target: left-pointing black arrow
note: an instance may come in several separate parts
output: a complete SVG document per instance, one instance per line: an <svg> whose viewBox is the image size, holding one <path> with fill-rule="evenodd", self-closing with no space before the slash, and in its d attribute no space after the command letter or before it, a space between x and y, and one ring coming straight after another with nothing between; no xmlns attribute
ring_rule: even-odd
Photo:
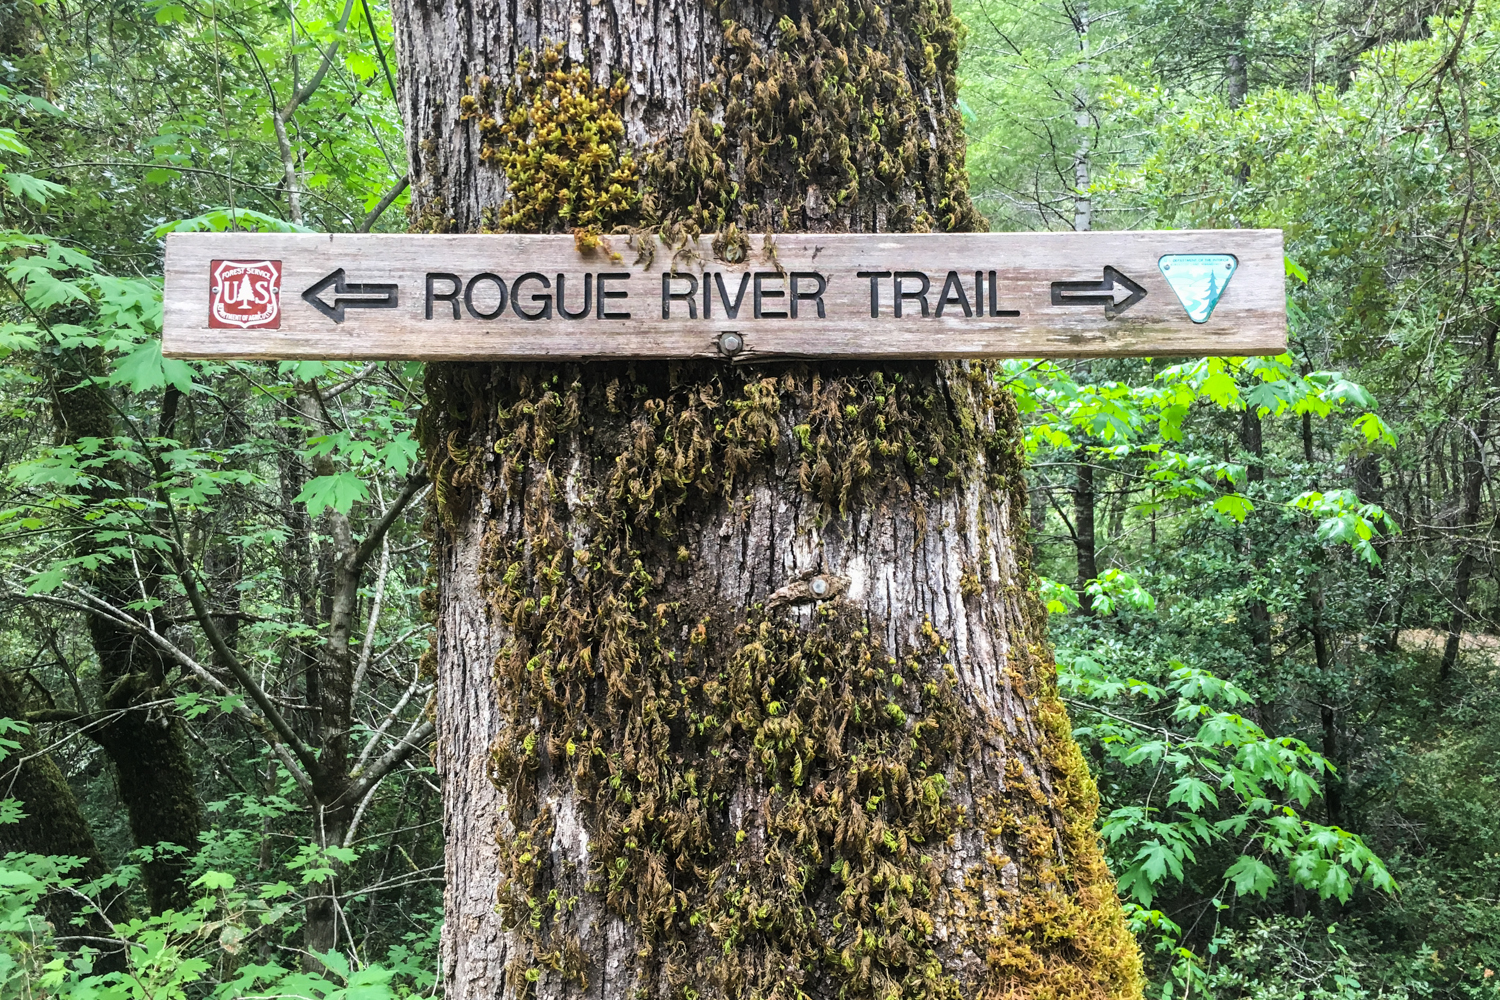
<svg viewBox="0 0 1500 1000"><path fill-rule="evenodd" d="M344 322L346 308L396 308L398 304L398 286L394 284L351 284L346 282L346 274L343 268L339 268L323 278L302 293L302 299L338 324ZM333 294L333 304L326 303L319 295L331 287Z"/></svg>
<svg viewBox="0 0 1500 1000"><path fill-rule="evenodd" d="M1103 305L1106 318L1114 318L1148 295L1145 288L1112 266L1104 266L1102 281L1058 281L1050 283L1051 304L1065 306L1092 306Z"/></svg>

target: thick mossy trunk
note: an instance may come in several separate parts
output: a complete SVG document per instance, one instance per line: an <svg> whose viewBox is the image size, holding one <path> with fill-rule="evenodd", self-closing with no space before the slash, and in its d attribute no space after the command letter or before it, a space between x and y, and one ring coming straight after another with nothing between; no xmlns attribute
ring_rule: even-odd
<svg viewBox="0 0 1500 1000"><path fill-rule="evenodd" d="M730 365L649 362L431 367L425 432L436 489L439 745L448 847L445 976L449 997L1139 997L1140 965L1094 830L1097 797L1059 701L1024 540L1025 495L1015 406L986 365L938 363ZM581 244L624 225L681 240L700 232L968 229L980 223L964 191L961 126L953 99L957 26L945 2L765 5L558 3L539 7L411 0L395 4L417 229L579 231ZM737 238L715 240L711 251L733 261Z"/></svg>
<svg viewBox="0 0 1500 1000"><path fill-rule="evenodd" d="M442 753L450 832L450 988L462 996L676 995L749 996L1133 996L1139 964L1094 834L1096 795L1054 689L1040 606L1029 587L1016 411L983 365L725 367L653 364L444 369L430 384L447 431L438 447L444 546L440 638Z"/></svg>

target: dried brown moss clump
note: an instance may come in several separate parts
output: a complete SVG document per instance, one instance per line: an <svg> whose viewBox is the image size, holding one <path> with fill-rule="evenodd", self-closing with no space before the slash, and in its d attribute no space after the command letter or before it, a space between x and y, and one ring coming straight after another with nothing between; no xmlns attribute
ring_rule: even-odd
<svg viewBox="0 0 1500 1000"><path fill-rule="evenodd" d="M722 515L780 454L789 481L832 520L841 509L890 502L912 505L985 476L988 488L1013 494L1011 511L1024 511L1014 406L983 367L969 373L985 413L956 404L934 365L737 368L705 364L621 365L438 368L429 387L449 433L427 437L442 509L450 518L476 499L485 440L494 442L493 509L519 512L525 531L491 539L481 589L507 643L494 664L502 715L513 723L492 749L491 776L504 791L516 838L502 844L501 913L521 942L510 974L530 983L553 973L581 986L588 968L572 915L585 893L624 918L637 936L641 977L653 997L1130 997L1139 995L1139 964L1093 829L1097 799L1050 683L1028 693L1049 668L1034 620L1014 637L1016 691L1041 702L1039 741L1026 761L1013 760L1002 787L967 787L989 725L958 700L948 639L924 623L906 648L886 648L884 626L847 601L825 601L809 622L774 607L729 607L690 584L686 526ZM557 795L569 790L590 840L587 871L565 871L552 859ZM564 481L579 445L600 464L581 486ZM958 844L971 852L958 884L949 875Z"/></svg>
<svg viewBox="0 0 1500 1000"><path fill-rule="evenodd" d="M587 67L564 65L562 46L547 46L535 66L529 52L518 61L512 83L497 97L489 77L479 79L479 96L466 95L460 100L462 121L477 121L481 160L505 171L509 196L482 228L499 232L547 232L561 229L597 233L634 214L641 201L640 178L632 153L622 145L625 127L619 111L629 88L618 76L608 87L596 86Z"/></svg>

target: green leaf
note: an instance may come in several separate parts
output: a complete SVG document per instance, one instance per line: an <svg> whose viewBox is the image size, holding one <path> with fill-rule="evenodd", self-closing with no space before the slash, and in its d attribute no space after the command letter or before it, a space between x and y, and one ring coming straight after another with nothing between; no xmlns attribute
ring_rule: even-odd
<svg viewBox="0 0 1500 1000"><path fill-rule="evenodd" d="M1040 595L1045 603L1049 614L1062 615L1081 607L1079 595L1073 588L1067 584L1044 577L1039 577Z"/></svg>
<svg viewBox="0 0 1500 1000"><path fill-rule="evenodd" d="M1183 875L1183 867L1178 851L1156 840L1152 840L1145 843L1136 855L1136 860L1141 862L1143 871L1148 879L1154 884L1163 881L1169 872L1176 880L1181 880Z"/></svg>
<svg viewBox="0 0 1500 1000"><path fill-rule="evenodd" d="M1379 442L1395 448L1397 442L1396 437L1387 424L1376 413L1370 412L1364 414L1355 420L1353 426L1364 435L1366 441L1372 444Z"/></svg>
<svg viewBox="0 0 1500 1000"><path fill-rule="evenodd" d="M158 339L152 338L116 360L110 379L112 383L125 385L134 393L144 392L170 384L183 393L191 393L192 381L192 370L187 363L176 359L166 359L162 356L161 343Z"/></svg>
<svg viewBox="0 0 1500 1000"><path fill-rule="evenodd" d="M193 884L210 890L227 889L233 888L236 883L235 876L229 873L210 870L196 880Z"/></svg>
<svg viewBox="0 0 1500 1000"><path fill-rule="evenodd" d="M1246 405L1252 407L1262 416L1271 413L1280 413L1289 400L1289 391L1284 383L1276 381L1257 383L1246 395Z"/></svg>
<svg viewBox="0 0 1500 1000"><path fill-rule="evenodd" d="M1191 775L1183 775L1174 784L1168 796L1168 805L1180 803L1193 812L1200 812L1206 804L1217 808L1218 800L1211 787L1205 782Z"/></svg>
<svg viewBox="0 0 1500 1000"><path fill-rule="evenodd" d="M366 78L373 77L379 70L379 64L372 56L356 50L351 50L346 57L348 68L358 76Z"/></svg>
<svg viewBox="0 0 1500 1000"><path fill-rule="evenodd" d="M324 953L313 953L321 960L323 965L342 979L348 979L350 972L348 960L344 954L336 950Z"/></svg>
<svg viewBox="0 0 1500 1000"><path fill-rule="evenodd" d="M154 17L158 24L164 25L189 21L189 13L186 8L174 3L160 3L155 5Z"/></svg>
<svg viewBox="0 0 1500 1000"><path fill-rule="evenodd" d="M290 375L295 379L301 381L313 381L325 375L329 370L329 366L324 362L312 360L295 360L291 361L283 361L278 364L278 373L282 375Z"/></svg>
<svg viewBox="0 0 1500 1000"><path fill-rule="evenodd" d="M312 233L313 229L246 208L219 208L210 210L202 215L165 224L152 230L153 236L160 239L173 232L222 232L234 230L243 230L257 232L293 232Z"/></svg>
<svg viewBox="0 0 1500 1000"><path fill-rule="evenodd" d="M28 594L46 594L51 593L61 586L65 580L65 570L60 566L54 566L37 574L28 582L26 590Z"/></svg>
<svg viewBox="0 0 1500 1000"><path fill-rule="evenodd" d="M326 855L346 864L353 863L357 857L357 851L351 848L347 848L337 845L332 845L324 849Z"/></svg>
<svg viewBox="0 0 1500 1000"><path fill-rule="evenodd" d="M1238 896L1255 895L1265 898L1268 890L1276 884L1277 878L1272 869L1260 861L1247 855L1243 855L1225 872L1225 876L1233 885Z"/></svg>
<svg viewBox="0 0 1500 1000"><path fill-rule="evenodd" d="M0 176L13 195L33 202L40 206L45 205L49 197L66 192L67 188L62 185L19 172L7 172Z"/></svg>
<svg viewBox="0 0 1500 1000"><path fill-rule="evenodd" d="M0 866L0 886L33 886L38 884L38 880L32 875L24 871L6 866Z"/></svg>
<svg viewBox="0 0 1500 1000"><path fill-rule="evenodd" d="M53 274L53 269L62 269L62 262L32 255L16 261L6 266L6 273L12 282L23 285L26 302L39 311L45 311L59 305L71 302L88 304L89 296L76 281L60 279Z"/></svg>
<svg viewBox="0 0 1500 1000"><path fill-rule="evenodd" d="M1122 896L1134 899L1143 906L1149 907L1155 897L1155 889L1151 879L1147 876L1141 864L1132 864L1119 879L1119 889Z"/></svg>
<svg viewBox="0 0 1500 1000"><path fill-rule="evenodd" d="M420 446L413 434L409 431L402 431L376 452L376 456L397 476L406 476L420 456Z"/></svg>
<svg viewBox="0 0 1500 1000"><path fill-rule="evenodd" d="M342 514L348 514L354 503L367 500L369 495L367 487L357 474L348 471L332 475L316 477L309 481L293 501L306 503L310 516L315 518L328 508L332 508Z"/></svg>
<svg viewBox="0 0 1500 1000"><path fill-rule="evenodd" d="M17 133L9 128L0 128L0 151L4 151L24 155L29 155L31 151L19 138Z"/></svg>
<svg viewBox="0 0 1500 1000"><path fill-rule="evenodd" d="M1238 522L1244 522L1248 514L1254 510L1254 505L1248 498L1241 494L1231 493L1219 497L1213 505L1213 510L1231 517Z"/></svg>
<svg viewBox="0 0 1500 1000"><path fill-rule="evenodd" d="M1238 386L1233 377L1226 372L1221 370L1210 374L1200 387L1200 393L1221 407L1227 408L1231 406L1237 401L1239 394Z"/></svg>

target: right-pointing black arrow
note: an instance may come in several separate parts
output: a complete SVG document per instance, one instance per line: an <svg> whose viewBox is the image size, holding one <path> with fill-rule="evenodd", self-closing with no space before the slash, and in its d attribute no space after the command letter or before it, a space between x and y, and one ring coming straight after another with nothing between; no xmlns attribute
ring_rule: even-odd
<svg viewBox="0 0 1500 1000"><path fill-rule="evenodd" d="M347 284L344 268L339 268L323 278L302 293L302 299L338 324L344 322L346 308L396 308L398 304L398 284ZM333 291L333 305L328 304L320 297L321 293L331 287Z"/></svg>
<svg viewBox="0 0 1500 1000"><path fill-rule="evenodd" d="M1112 266L1104 266L1102 280L1098 282L1086 281L1058 281L1051 283L1051 304L1062 306L1096 306L1103 305L1106 318L1114 318L1147 296L1146 289Z"/></svg>

